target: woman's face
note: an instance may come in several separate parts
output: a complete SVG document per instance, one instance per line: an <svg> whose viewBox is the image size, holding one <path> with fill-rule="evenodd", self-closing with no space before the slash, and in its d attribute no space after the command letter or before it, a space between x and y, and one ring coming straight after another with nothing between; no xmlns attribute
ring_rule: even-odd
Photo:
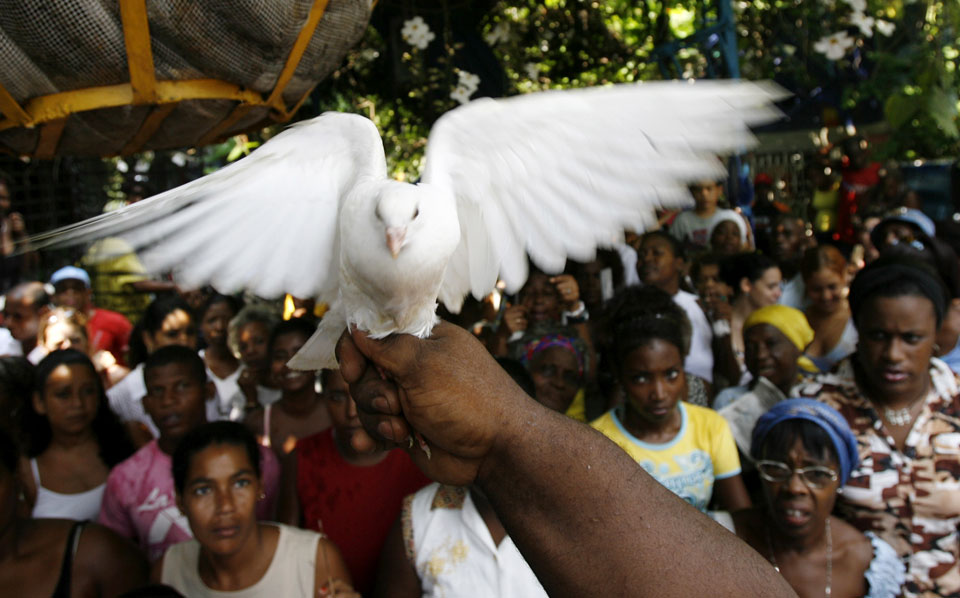
<svg viewBox="0 0 960 598"><path fill-rule="evenodd" d="M48 352L52 352L56 350L72 348L84 353L88 353L89 347L85 331L71 323L62 319L54 323L49 324L45 327L44 332L43 346Z"/></svg>
<svg viewBox="0 0 960 598"><path fill-rule="evenodd" d="M934 354L934 346L937 332L935 311L932 302L925 297L909 296L877 297L862 304L862 313L857 317L859 337L858 357L868 389L879 398L887 400L900 400L915 399L929 387L929 360Z"/></svg>
<svg viewBox="0 0 960 598"><path fill-rule="evenodd" d="M242 326L238 332L238 348L241 360L246 367L258 370L266 368L269 364L268 346L270 333L268 325L264 322L252 321Z"/></svg>
<svg viewBox="0 0 960 598"><path fill-rule="evenodd" d="M100 387L98 378L89 367L79 364L62 364L53 369L44 383L42 393L34 396L34 408L40 414L46 416L54 434L77 435L89 430L96 415L100 396Z"/></svg>
<svg viewBox="0 0 960 598"><path fill-rule="evenodd" d="M828 268L821 268L805 280L807 294L813 308L822 313L833 313L843 308L847 292L845 277Z"/></svg>
<svg viewBox="0 0 960 598"><path fill-rule="evenodd" d="M563 413L570 405L579 389L581 383L578 363L574 354L563 347L550 347L537 353L531 361L530 372L534 382L536 399L545 406L555 411Z"/></svg>
<svg viewBox="0 0 960 598"><path fill-rule="evenodd" d="M555 285L550 282L550 277L542 273L533 273L521 291L521 305L526 308L528 322L532 323L544 321L559 321L561 317L561 306L559 294Z"/></svg>
<svg viewBox="0 0 960 598"><path fill-rule="evenodd" d="M764 453L764 460L779 461L794 471L784 482L773 482L761 476L767 511L774 523L774 529L780 533L793 538L804 537L817 532L822 529L833 508L840 482L839 478L832 480L820 472L811 472L803 476L795 472L797 468L826 467L838 473L839 467L835 460L809 453L804 446L802 440L798 437L786 455L772 455Z"/></svg>
<svg viewBox="0 0 960 598"><path fill-rule="evenodd" d="M165 346L179 345L194 349L197 345L197 336L196 329L190 315L182 309L176 309L167 315L161 324L160 329L153 333L144 331L144 340L149 352L153 352Z"/></svg>
<svg viewBox="0 0 960 598"><path fill-rule="evenodd" d="M221 345L226 344L229 321L236 315L230 305L225 301L220 301L209 306L204 314L200 324L200 332L209 345Z"/></svg>
<svg viewBox="0 0 960 598"><path fill-rule="evenodd" d="M687 396L687 389L683 365L683 358L676 346L664 340L655 339L633 350L624 358L620 374L620 382L626 394L626 408L649 425L664 426L671 422L679 402Z"/></svg>
<svg viewBox="0 0 960 598"><path fill-rule="evenodd" d="M748 369L754 377L763 376L786 393L796 381L798 374L798 368L797 361L801 353L794 343L774 326L770 324L757 324L744 331L745 361Z"/></svg>
<svg viewBox="0 0 960 598"><path fill-rule="evenodd" d="M195 537L203 549L217 555L226 556L238 553L253 536L257 526L255 510L258 497L261 491L261 485L245 449L231 444L217 444L208 447L194 455L190 460L182 494L177 496L178 506L186 516Z"/></svg>
<svg viewBox="0 0 960 598"><path fill-rule="evenodd" d="M271 355L271 374L277 387L286 393L300 391L307 385L314 386L315 372L307 371L293 370L287 367L287 363L299 350L306 343L308 336L299 332L291 332L277 336L273 344Z"/></svg>
<svg viewBox="0 0 960 598"><path fill-rule="evenodd" d="M711 247L717 253L721 255L734 255L741 252L742 247L740 230L736 223L728 220L726 220L717 225L712 234L710 240Z"/></svg>
<svg viewBox="0 0 960 598"><path fill-rule="evenodd" d="M748 290L747 292L749 300L754 309L776 304L782 293L782 278L780 269L777 267L772 267L763 272L762 276L751 283L748 282Z"/></svg>

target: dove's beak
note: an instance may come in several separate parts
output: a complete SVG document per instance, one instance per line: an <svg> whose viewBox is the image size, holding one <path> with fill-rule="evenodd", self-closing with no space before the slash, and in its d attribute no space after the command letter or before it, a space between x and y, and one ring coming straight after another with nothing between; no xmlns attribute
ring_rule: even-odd
<svg viewBox="0 0 960 598"><path fill-rule="evenodd" d="M404 241L406 232L406 227L387 227L386 232L386 242L393 258L397 258Z"/></svg>

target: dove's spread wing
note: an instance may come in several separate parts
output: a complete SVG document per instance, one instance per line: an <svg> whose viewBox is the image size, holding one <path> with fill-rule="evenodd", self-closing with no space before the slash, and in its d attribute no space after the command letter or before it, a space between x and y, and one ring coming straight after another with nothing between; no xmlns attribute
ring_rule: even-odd
<svg viewBox="0 0 960 598"><path fill-rule="evenodd" d="M626 228L640 232L654 225L656 208L683 205L691 200L686 184L726 174L716 155L736 151L754 142L747 126L768 122L780 115L771 102L784 95L775 86L741 82L667 82L536 93L503 100L479 99L446 114L434 125L427 147L424 181L446 187L457 199L462 240L447 268L439 299L456 311L468 291L479 297L493 289L499 275L512 293L520 288L527 277L527 252L536 265L548 272L562 270L566 259L592 260L596 246L611 246Z"/></svg>
<svg viewBox="0 0 960 598"><path fill-rule="evenodd" d="M377 128L367 119L354 114L329 113L293 126L268 141L249 156L210 175L122 209L38 237L34 241L42 246L80 243L108 236L121 236L137 249L150 271L172 271L176 281L187 288L210 284L225 294L246 288L268 299L286 292L303 297L318 297L327 302L334 300L338 274L338 215L340 202L360 180L387 178L383 146Z"/></svg>

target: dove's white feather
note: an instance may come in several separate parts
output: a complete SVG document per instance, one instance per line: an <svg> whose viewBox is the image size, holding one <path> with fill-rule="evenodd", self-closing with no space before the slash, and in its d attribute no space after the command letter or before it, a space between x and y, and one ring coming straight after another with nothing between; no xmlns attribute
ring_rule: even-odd
<svg viewBox="0 0 960 598"><path fill-rule="evenodd" d="M690 201L687 184L725 174L715 155L752 145L749 126L773 120L778 113L770 102L782 93L770 86L740 82L698 82L694 84L667 82L535 93L503 100L479 99L444 115L434 126L429 139L423 180L447 189L457 200L462 232L461 243L452 257L439 298L455 312L468 291L479 297L490 291L499 276L511 293L519 289L527 277L527 253L537 266L547 271L560 271L568 258L591 260L596 247L613 245L625 227L640 232L654 225L656 208L680 206Z"/></svg>
<svg viewBox="0 0 960 598"><path fill-rule="evenodd" d="M176 280L186 288L210 283L222 293L248 289L263 297L277 297L286 292L332 303L337 298L339 241L337 223L341 200L362 180L386 180L386 164L379 132L370 120L350 114L329 113L323 117L291 126L248 156L212 174L130 206L35 238L35 243L78 243L108 236L121 236L142 253L145 264L153 272L172 270Z"/></svg>
<svg viewBox="0 0 960 598"><path fill-rule="evenodd" d="M655 224L655 209L689 202L688 183L723 174L715 154L740 149L753 141L747 126L772 120L777 114L770 103L779 92L757 84L702 82L695 85L662 83L539 93L503 100L479 99L442 116L429 136L423 184L414 186L388 180L382 143L373 123L357 115L332 113L295 125L240 161L213 174L121 210L34 238L36 244L69 244L120 234L142 252L148 266L155 271L170 269L184 286L212 285L224 293L245 288L268 298L287 292L332 304L317 332L290 363L303 370L335 366L333 347L344 326L355 325L380 338L397 331L426 337L434 325L437 296L455 312L468 292L481 297L502 277L510 291L518 290L527 277L527 254L543 270L560 271L568 257L590 260L597 246L610 246L627 227L639 232Z"/></svg>

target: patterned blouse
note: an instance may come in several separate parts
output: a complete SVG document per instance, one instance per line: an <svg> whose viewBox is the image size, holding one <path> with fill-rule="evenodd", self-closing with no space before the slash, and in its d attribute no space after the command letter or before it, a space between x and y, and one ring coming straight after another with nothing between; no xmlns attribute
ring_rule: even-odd
<svg viewBox="0 0 960 598"><path fill-rule="evenodd" d="M801 384L794 390L799 396L816 398L834 407L846 418L858 440L860 461L838 497L837 513L863 531L874 531L897 551L907 568L904 597L960 596L960 555L958 551L958 524L960 520L960 378L938 359L932 359L930 364L931 390L906 439L903 451L898 450L885 424L872 404L855 384L853 356L839 363L833 371Z"/></svg>

